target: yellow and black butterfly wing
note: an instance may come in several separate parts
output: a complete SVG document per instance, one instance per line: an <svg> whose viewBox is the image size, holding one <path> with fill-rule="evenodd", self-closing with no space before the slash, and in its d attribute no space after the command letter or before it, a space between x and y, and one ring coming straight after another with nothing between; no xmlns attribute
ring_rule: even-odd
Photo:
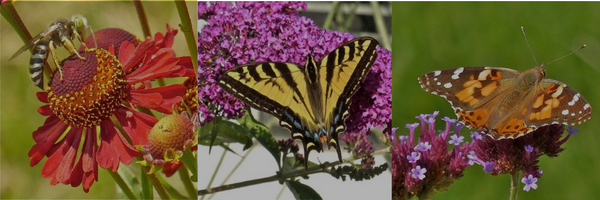
<svg viewBox="0 0 600 200"><path fill-rule="evenodd" d="M328 148L335 147L340 161L342 161L341 154L338 142L338 136L346 130L345 121L349 114L348 109L351 102L351 98L357 91L369 72L377 57L376 50L379 42L370 37L361 37L350 41L331 52L320 61L320 81L323 93L322 102L324 106L325 120L328 124L328 141Z"/></svg>
<svg viewBox="0 0 600 200"><path fill-rule="evenodd" d="M249 105L259 110L270 113L280 119L280 124L290 130L293 138L302 140L307 160L310 150L322 151L322 140L327 141L329 146L334 146L341 162L341 154L338 143L338 135L345 131L345 120L348 115L348 108L352 95L357 91L370 69L377 56L376 49L378 42L370 37L362 37L350 41L344 44L324 57L321 62L316 62L309 55L305 66L288 63L263 63L243 65L232 68L222 75L219 83L223 89Z"/></svg>
<svg viewBox="0 0 600 200"><path fill-rule="evenodd" d="M304 147L306 158L311 150L322 151L322 145L319 141L319 137L314 138L317 125L314 122L314 117L313 108L308 96L304 72L302 66L290 63L259 63L237 66L231 69L221 76L219 83L223 89L250 106L257 109L271 114L280 119L280 125L289 129L293 138L302 140Z"/></svg>

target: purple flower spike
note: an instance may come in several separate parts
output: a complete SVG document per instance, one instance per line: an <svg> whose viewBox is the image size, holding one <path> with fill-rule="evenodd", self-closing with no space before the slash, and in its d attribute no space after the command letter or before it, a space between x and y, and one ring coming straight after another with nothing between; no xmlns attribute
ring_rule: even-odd
<svg viewBox="0 0 600 200"><path fill-rule="evenodd" d="M496 140L486 136L480 139L474 139L479 137L474 133L471 134L473 139L472 146L477 156L474 162L483 166L486 173L491 172L491 175L522 173L531 176L523 179L528 181L524 189L529 192L530 188L537 189L536 183L541 174L540 165L538 167L539 159L542 155L546 155L550 157L557 157L559 153L564 150L561 146L569 139L572 134L567 129L568 134L564 134L564 125L549 125L541 127L534 131L518 138L514 139L506 139Z"/></svg>
<svg viewBox="0 0 600 200"><path fill-rule="evenodd" d="M450 143L456 146L450 146L448 140L448 133L457 121L449 118L443 118L447 123L445 129L441 130L442 134L437 134L435 127L435 118L440 113L436 112L432 114L422 114L416 118L422 123L407 124L408 132L408 139L392 149L392 199L409 199L416 196L421 197L430 197L434 195L436 191L444 191L448 189L455 180L463 176L463 172L466 167L474 164L472 158L476 159L475 153L472 149L471 144L463 141L464 137L456 135L452 136L454 142ZM415 133L416 129L421 124L421 134Z"/></svg>
<svg viewBox="0 0 600 200"><path fill-rule="evenodd" d="M426 177L425 174L427 171L427 169L425 168L421 168L421 166L417 166L411 170L412 176L414 178L419 178L417 179L422 180Z"/></svg>
<svg viewBox="0 0 600 200"><path fill-rule="evenodd" d="M417 152L413 152L409 155L407 155L408 162L411 163L416 163L416 160L417 162L420 158L421 154Z"/></svg>
<svg viewBox="0 0 600 200"><path fill-rule="evenodd" d="M493 162L485 162L484 170L486 174L493 171L494 169L495 163Z"/></svg>
<svg viewBox="0 0 600 200"><path fill-rule="evenodd" d="M456 134L455 134L451 136L451 141L450 139L449 144L451 144L457 146L464 141L464 137L463 136L459 136Z"/></svg>
<svg viewBox="0 0 600 200"><path fill-rule="evenodd" d="M530 153L533 152L534 149L533 146L529 145L526 145L525 148L526 152Z"/></svg>
<svg viewBox="0 0 600 200"><path fill-rule="evenodd" d="M415 146L414 150L415 149L417 151L423 152L428 151L432 147L430 143L428 142L420 142L419 145Z"/></svg>
<svg viewBox="0 0 600 200"><path fill-rule="evenodd" d="M521 182L525 184L523 190L528 192L531 188L536 189L538 187L536 183L538 179L534 177L531 174L526 177L523 177L521 181Z"/></svg>
<svg viewBox="0 0 600 200"><path fill-rule="evenodd" d="M579 129L577 128L572 127L574 126L569 126L567 130L567 131L569 134L570 135L574 135L579 132Z"/></svg>

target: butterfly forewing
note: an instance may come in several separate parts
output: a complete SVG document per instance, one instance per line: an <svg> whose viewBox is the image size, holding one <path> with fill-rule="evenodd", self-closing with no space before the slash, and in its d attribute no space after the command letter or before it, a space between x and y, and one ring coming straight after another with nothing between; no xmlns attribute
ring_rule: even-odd
<svg viewBox="0 0 600 200"><path fill-rule="evenodd" d="M540 82L538 92L533 97L532 104L530 108L531 110L526 117L525 123L540 127L546 125L553 124L576 125L584 122L591 118L592 109L589 103L585 100L581 94L565 84L552 79L545 79Z"/></svg>
<svg viewBox="0 0 600 200"><path fill-rule="evenodd" d="M334 146L341 162L341 154L337 140L340 133L344 132L345 128L344 122L348 115L348 105L353 94L357 91L377 56L376 53L377 41L369 37L362 37L350 41L342 45L323 58L321 62L316 62L309 56L305 66L289 63L263 63L243 65L232 68L222 75L219 83L224 90L251 106L262 111L270 113L280 119L280 124L290 130L293 138L302 140L307 160L310 150L323 151L321 140L328 141L329 147Z"/></svg>

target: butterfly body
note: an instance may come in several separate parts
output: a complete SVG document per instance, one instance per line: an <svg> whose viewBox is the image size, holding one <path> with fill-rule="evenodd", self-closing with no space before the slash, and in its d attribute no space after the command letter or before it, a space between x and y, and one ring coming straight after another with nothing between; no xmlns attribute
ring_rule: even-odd
<svg viewBox="0 0 600 200"><path fill-rule="evenodd" d="M323 142L327 143L329 148L334 147L337 152L339 160L342 161L340 148L338 142L338 135L346 130L345 119L349 116L348 109L351 98L359 88L377 57L376 49L378 45L377 41L369 37L360 37L343 44L325 56L322 60L317 62L313 57L309 55L305 64L301 65L291 63L271 62L242 65L232 68L222 75L219 84L226 91L250 106L262 111L269 113L280 119L280 125L290 130L292 138L302 140L306 158L311 150L323 151Z"/></svg>
<svg viewBox="0 0 600 200"><path fill-rule="evenodd" d="M591 117L591 106L580 94L565 84L555 80L545 78L545 71L542 64L532 69L522 72L506 68L488 67L468 67L430 72L418 78L421 86L426 91L443 97L450 102L457 115L459 121L470 128L478 129L495 139L516 138L531 132L540 127L552 124L575 125L583 123Z"/></svg>

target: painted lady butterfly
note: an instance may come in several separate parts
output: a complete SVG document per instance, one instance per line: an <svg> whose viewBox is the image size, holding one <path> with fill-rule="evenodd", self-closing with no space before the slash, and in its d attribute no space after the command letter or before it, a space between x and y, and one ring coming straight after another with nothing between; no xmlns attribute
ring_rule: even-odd
<svg viewBox="0 0 600 200"><path fill-rule="evenodd" d="M540 127L552 124L575 125L580 124L590 119L592 111L590 104L577 92L565 84L555 80L545 78L545 68L541 65L529 70L522 72L506 68L484 67L466 67L430 72L418 78L421 87L428 92L445 98L451 104L460 122L469 127L477 129L486 133L495 139L512 138L517 138L533 131Z"/></svg>

